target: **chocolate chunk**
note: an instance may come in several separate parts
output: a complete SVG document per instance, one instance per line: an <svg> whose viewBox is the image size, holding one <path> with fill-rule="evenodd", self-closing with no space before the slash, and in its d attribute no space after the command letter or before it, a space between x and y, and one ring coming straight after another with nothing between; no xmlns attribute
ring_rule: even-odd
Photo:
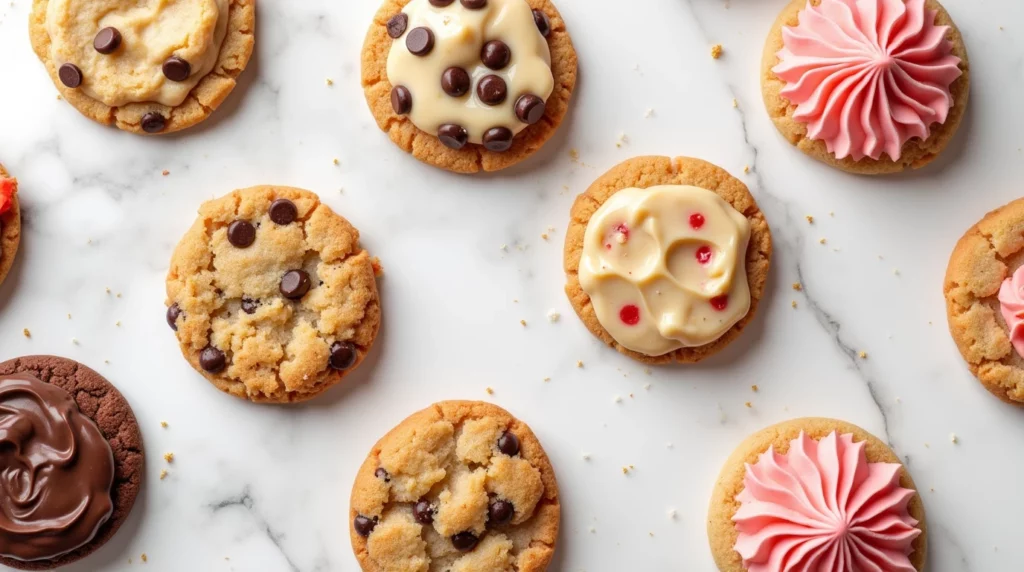
<svg viewBox="0 0 1024 572"><path fill-rule="evenodd" d="M279 225L287 225L293 222L297 219L298 215L297 207L291 200L285 199L277 199L269 206L269 216L272 221Z"/></svg>
<svg viewBox="0 0 1024 572"><path fill-rule="evenodd" d="M475 10L484 8L487 4L487 0L461 0L462 5L466 8L471 10Z"/></svg>
<svg viewBox="0 0 1024 572"><path fill-rule="evenodd" d="M429 526L433 523L434 515L434 509L428 501L422 500L415 504L413 511L414 518L420 524Z"/></svg>
<svg viewBox="0 0 1024 572"><path fill-rule="evenodd" d="M255 313L258 307L259 301L246 297L241 300L241 309L247 314L251 315Z"/></svg>
<svg viewBox="0 0 1024 572"><path fill-rule="evenodd" d="M487 130L484 134L483 139L483 145L487 150L495 152L504 152L509 150L512 145L514 135L512 131L505 127L497 127Z"/></svg>
<svg viewBox="0 0 1024 572"><path fill-rule="evenodd" d="M451 5L455 0L429 0L431 5L439 7L445 7Z"/></svg>
<svg viewBox="0 0 1024 572"><path fill-rule="evenodd" d="M177 331L178 328L176 322L178 318L182 312L178 304L174 303L167 309L166 314L166 320L168 324L172 330Z"/></svg>
<svg viewBox="0 0 1024 572"><path fill-rule="evenodd" d="M165 76L172 81L179 82L187 80L191 74L191 66L188 61L178 56L170 56L163 64L162 69Z"/></svg>
<svg viewBox="0 0 1024 572"><path fill-rule="evenodd" d="M412 54L419 56L426 56L431 52L434 46L434 34L429 28L423 27L418 27L410 31L406 38L406 46Z"/></svg>
<svg viewBox="0 0 1024 572"><path fill-rule="evenodd" d="M533 17L538 29L544 38L550 37L551 29L550 20L546 14L540 10L533 9Z"/></svg>
<svg viewBox="0 0 1024 572"><path fill-rule="evenodd" d="M149 112L142 117L141 126L144 131L148 133L158 133L164 130L166 126L166 120L164 116L156 112Z"/></svg>
<svg viewBox="0 0 1024 572"><path fill-rule="evenodd" d="M535 95L529 94L524 94L516 101L515 108L516 115L519 120L530 125L536 124L544 116L546 109L545 101Z"/></svg>
<svg viewBox="0 0 1024 572"><path fill-rule="evenodd" d="M518 438L513 433L506 431L499 438L497 444L499 450L506 455L510 456L510 457L518 455L520 450L520 444Z"/></svg>
<svg viewBox="0 0 1024 572"><path fill-rule="evenodd" d="M364 537L368 537L374 529L378 523L378 519L375 517L372 519L361 515L357 515L354 520L354 528L358 534Z"/></svg>
<svg viewBox="0 0 1024 572"><path fill-rule="evenodd" d="M226 366L226 357L223 351L216 348L211 345L204 348L200 354L200 365L207 372L216 374L222 372Z"/></svg>
<svg viewBox="0 0 1024 572"><path fill-rule="evenodd" d="M454 97L460 97L464 95L468 92L471 85L471 80L469 74L465 69L458 67L450 67L442 73L441 84L442 88L447 95Z"/></svg>
<svg viewBox="0 0 1024 572"><path fill-rule="evenodd" d="M462 532L452 536L451 541L454 547L459 551L466 552L471 550L476 547L476 546L479 541L478 537L470 532Z"/></svg>
<svg viewBox="0 0 1024 572"><path fill-rule="evenodd" d="M396 114L401 115L405 115L411 112L413 103L411 93L405 86L395 86L391 92L391 101L392 107Z"/></svg>
<svg viewBox="0 0 1024 572"><path fill-rule="evenodd" d="M394 39L400 38L406 31L408 24L408 16L404 13L399 13L389 19L386 25L387 31L390 37Z"/></svg>
<svg viewBox="0 0 1024 572"><path fill-rule="evenodd" d="M494 70L499 70L504 68L509 64L511 57L511 51L507 44L499 40L493 40L484 44L481 53L481 61L487 67Z"/></svg>
<svg viewBox="0 0 1024 572"><path fill-rule="evenodd" d="M81 85L83 78L81 70L75 65L70 63L66 63L61 65L58 71L58 75L60 80L66 87L74 89Z"/></svg>
<svg viewBox="0 0 1024 572"><path fill-rule="evenodd" d="M441 142L448 147L457 150L462 149L468 141L468 133L465 128L454 124L445 124L440 126L438 132L438 136Z"/></svg>
<svg viewBox="0 0 1024 572"><path fill-rule="evenodd" d="M499 526L504 525L510 522L514 515L514 507L511 502L503 500L495 500L489 504L488 511L488 524L492 526Z"/></svg>
<svg viewBox="0 0 1024 572"><path fill-rule="evenodd" d="M281 280L279 288L280 292L287 298L293 300L301 299L309 290L311 286L311 281L308 273L302 270L292 270L285 273Z"/></svg>
<svg viewBox="0 0 1024 572"><path fill-rule="evenodd" d="M229 226L227 232L227 236L230 243L237 248L246 248L254 242L256 235L256 229L250 222L243 220L235 220Z"/></svg>
<svg viewBox="0 0 1024 572"><path fill-rule="evenodd" d="M116 28L108 27L101 30L94 39L94 49L101 54L108 55L116 51L120 46L122 42L122 35Z"/></svg>
<svg viewBox="0 0 1024 572"><path fill-rule="evenodd" d="M484 77L478 82L477 89L477 93L482 102L488 105L495 106L504 102L507 96L507 87L506 83L501 77L492 74Z"/></svg>
<svg viewBox="0 0 1024 572"><path fill-rule="evenodd" d="M386 482L390 482L390 475L382 466L376 469L374 474L376 478L383 480Z"/></svg>
<svg viewBox="0 0 1024 572"><path fill-rule="evenodd" d="M355 363L357 356L357 348L350 342L343 342L339 341L332 344L330 349L331 353L329 363L331 367L337 370L345 370L350 368Z"/></svg>

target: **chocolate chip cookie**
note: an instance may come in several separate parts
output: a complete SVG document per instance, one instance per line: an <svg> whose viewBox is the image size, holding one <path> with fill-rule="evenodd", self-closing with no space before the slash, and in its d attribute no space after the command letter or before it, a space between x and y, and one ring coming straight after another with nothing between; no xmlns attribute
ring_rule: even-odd
<svg viewBox="0 0 1024 572"><path fill-rule="evenodd" d="M190 127L206 119L230 94L253 52L255 25L255 0L168 0L160 2L129 2L122 0L34 0L30 21L30 36L34 50L45 66L60 94L84 115L97 122L140 134L170 133Z"/></svg>
<svg viewBox="0 0 1024 572"><path fill-rule="evenodd" d="M20 206L17 195L18 187L17 180L9 177L8 172L0 164L0 284L5 279L12 266L19 247L21 235L21 225Z"/></svg>
<svg viewBox="0 0 1024 572"><path fill-rule="evenodd" d="M189 363L221 390L252 401L286 403L306 400L321 394L359 366L375 341L380 322L380 304L376 282L377 261L359 246L359 232L311 192L287 187L263 186L236 191L201 205L198 218L173 253L167 281L167 318Z"/></svg>
<svg viewBox="0 0 1024 572"><path fill-rule="evenodd" d="M553 556L560 522L560 506L556 478L547 456L530 428L497 406L481 402L449 401L438 403L407 418L376 443L356 477L350 504L351 540L357 557L364 572L388 572L396 570L427 572L537 572L546 570Z"/></svg>
<svg viewBox="0 0 1024 572"><path fill-rule="evenodd" d="M0 363L0 405L3 415L0 455L0 471L4 476L4 495L0 495L0 564L24 570L50 570L80 560L104 545L126 520L135 502L144 475L144 452L140 430L131 408L120 392L99 374L78 362L54 356L27 356Z"/></svg>

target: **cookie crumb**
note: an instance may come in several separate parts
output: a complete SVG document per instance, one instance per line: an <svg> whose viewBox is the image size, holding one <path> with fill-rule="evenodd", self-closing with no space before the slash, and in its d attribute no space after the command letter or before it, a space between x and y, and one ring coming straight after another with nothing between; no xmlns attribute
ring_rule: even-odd
<svg viewBox="0 0 1024 572"><path fill-rule="evenodd" d="M951 433L950 436L951 443L955 445L959 443L959 439L957 435L955 433Z"/></svg>
<svg viewBox="0 0 1024 572"><path fill-rule="evenodd" d="M548 240L549 237L547 233L543 233L540 235L543 240Z"/></svg>
<svg viewBox="0 0 1024 572"><path fill-rule="evenodd" d="M582 360L578 360L576 364L576 367L579 368L583 368L584 366L584 364Z"/></svg>
<svg viewBox="0 0 1024 572"><path fill-rule="evenodd" d="M751 390L754 392L758 392L759 390L759 386L755 384L751 386Z"/></svg>
<svg viewBox="0 0 1024 572"><path fill-rule="evenodd" d="M827 241L825 238L820 238L819 240L819 244L824 245L828 242Z"/></svg>
<svg viewBox="0 0 1024 572"><path fill-rule="evenodd" d="M23 331L23 336L26 338L31 338L31 333L29 329L28 328L24 328Z"/></svg>
<svg viewBox="0 0 1024 572"><path fill-rule="evenodd" d="M711 47L711 57L716 60L720 58L723 52L723 48L721 44L716 44Z"/></svg>
<svg viewBox="0 0 1024 572"><path fill-rule="evenodd" d="M489 395L493 395L494 393L494 391L492 387L488 387L487 386L486 391Z"/></svg>
<svg viewBox="0 0 1024 572"><path fill-rule="evenodd" d="M747 401L746 403L745 401L745 407L750 408L754 407L753 406L751 402Z"/></svg>
<svg viewBox="0 0 1024 572"><path fill-rule="evenodd" d="M613 400L616 403L620 403L623 401L621 396L616 395Z"/></svg>
<svg viewBox="0 0 1024 572"><path fill-rule="evenodd" d="M616 143L616 147L619 148L628 143L628 136L624 133L620 133L617 139Z"/></svg>
<svg viewBox="0 0 1024 572"><path fill-rule="evenodd" d="M829 216L834 218L835 214L834 211L829 211Z"/></svg>
<svg viewBox="0 0 1024 572"><path fill-rule="evenodd" d="M111 289L108 287L106 287L105 290L106 294L110 295L109 294L111 293Z"/></svg>
<svg viewBox="0 0 1024 572"><path fill-rule="evenodd" d="M899 276L900 274L900 273L899 269L895 269L894 267L893 272L893 273L895 276Z"/></svg>
<svg viewBox="0 0 1024 572"><path fill-rule="evenodd" d="M162 469L160 472L159 477L160 480L164 480L167 476L168 475L168 471L166 469Z"/></svg>
<svg viewBox="0 0 1024 572"><path fill-rule="evenodd" d="M859 354L858 354L861 359L867 359L868 357L868 356L867 352L863 351L860 351Z"/></svg>
<svg viewBox="0 0 1024 572"><path fill-rule="evenodd" d="M326 78L325 82L328 87L335 85L333 79L329 78Z"/></svg>
<svg viewBox="0 0 1024 572"><path fill-rule="evenodd" d="M585 452L582 456L582 459L585 461L589 461L591 457L590 458L590 454L586 453Z"/></svg>
<svg viewBox="0 0 1024 572"><path fill-rule="evenodd" d="M552 379L549 377L544 377L543 380L544 382L548 382Z"/></svg>
<svg viewBox="0 0 1024 572"><path fill-rule="evenodd" d="M651 118L654 114L654 109L652 108L648 108L645 113L644 116L646 118Z"/></svg>
<svg viewBox="0 0 1024 572"><path fill-rule="evenodd" d="M560 317L560 313L557 312L552 310L548 314L548 318L550 322L554 323L559 321Z"/></svg>
<svg viewBox="0 0 1024 572"><path fill-rule="evenodd" d="M117 321L116 323L115 321L115 325L116 327L120 327L121 325L121 321Z"/></svg>
<svg viewBox="0 0 1024 572"><path fill-rule="evenodd" d="M163 170L161 174L166 177L167 176L170 174L170 171L165 169L166 170Z"/></svg>
<svg viewBox="0 0 1024 572"><path fill-rule="evenodd" d="M810 224L814 224L814 217L811 215L806 215L805 217L808 223Z"/></svg>
<svg viewBox="0 0 1024 572"><path fill-rule="evenodd" d="M674 521L677 517L677 513L676 509L670 509L668 512L668 517Z"/></svg>
<svg viewBox="0 0 1024 572"><path fill-rule="evenodd" d="M79 345L77 338L71 338L71 343L75 345Z"/></svg>
<svg viewBox="0 0 1024 572"><path fill-rule="evenodd" d="M579 160L579 155L580 157L578 150L574 148L571 148L569 152L570 157L574 162Z"/></svg>
<svg viewBox="0 0 1024 572"><path fill-rule="evenodd" d="M738 102L736 98L733 98L732 101L732 107L734 108L738 108Z"/></svg>
<svg viewBox="0 0 1024 572"><path fill-rule="evenodd" d="M750 169L749 165L745 165L743 169L743 171L745 174L749 174L750 173Z"/></svg>
<svg viewBox="0 0 1024 572"><path fill-rule="evenodd" d="M650 537L654 537L654 533L652 531L648 531L650 532L648 533Z"/></svg>
<svg viewBox="0 0 1024 572"><path fill-rule="evenodd" d="M168 427L168 423L166 421L162 421L161 420L160 425L162 428L166 428Z"/></svg>
<svg viewBox="0 0 1024 572"><path fill-rule="evenodd" d="M652 374L652 370L648 367L646 367L643 369L643 373L647 375L651 375Z"/></svg>
<svg viewBox="0 0 1024 572"><path fill-rule="evenodd" d="M72 316L69 312L67 315L67 319L70 320L72 319Z"/></svg>
<svg viewBox="0 0 1024 572"><path fill-rule="evenodd" d="M527 323L525 319L522 319L521 318L520 323L523 327L526 327L527 325Z"/></svg>
<svg viewBox="0 0 1024 572"><path fill-rule="evenodd" d="M792 300L791 302L791 306L794 310L795 309L799 306L798 305L796 300Z"/></svg>
<svg viewBox="0 0 1024 572"><path fill-rule="evenodd" d="M332 161L334 166L340 165L340 163L339 159L335 158L333 158Z"/></svg>
<svg viewBox="0 0 1024 572"><path fill-rule="evenodd" d="M795 291L802 291L803 287L801 283L799 282L794 282L792 285L792 289Z"/></svg>
<svg viewBox="0 0 1024 572"><path fill-rule="evenodd" d="M649 383L645 383L643 387L644 390L649 391L651 387L651 384Z"/></svg>
<svg viewBox="0 0 1024 572"><path fill-rule="evenodd" d="M149 561L146 553L142 553L141 555L141 559L144 563Z"/></svg>
<svg viewBox="0 0 1024 572"><path fill-rule="evenodd" d="M163 455L164 460L168 463L172 463L174 459L174 453L170 452L168 452Z"/></svg>

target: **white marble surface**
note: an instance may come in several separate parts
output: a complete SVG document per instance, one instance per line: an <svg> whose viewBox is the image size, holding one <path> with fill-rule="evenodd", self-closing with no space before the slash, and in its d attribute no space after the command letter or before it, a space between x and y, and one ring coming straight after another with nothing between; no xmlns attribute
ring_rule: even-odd
<svg viewBox="0 0 1024 572"><path fill-rule="evenodd" d="M100 370L127 395L141 423L148 453L146 484L130 520L105 548L70 570L357 571L347 535L347 499L355 471L376 439L405 416L439 399L460 398L494 400L533 426L554 462L562 490L563 530L553 571L713 571L704 528L706 501L721 464L741 438L767 424L807 414L845 418L885 437L908 462L927 504L933 572L1020 570L1024 414L985 393L965 368L946 330L941 281L949 252L961 233L987 211L1019 196L1024 174L1022 88L1024 4L1011 0L946 0L972 55L973 86L969 113L954 143L936 165L906 176L871 180L842 174L806 158L778 137L759 102L758 67L763 39L783 0L638 0L628 3L558 0L580 55L580 82L569 119L538 157L504 174L471 178L431 170L397 150L373 125L358 82L359 50L377 0L260 0L256 55L236 92L212 120L186 134L149 140L94 125L60 100L30 48L26 30L30 0L0 5L0 158L21 181L25 229L19 261L0 291L0 359L46 352L78 359ZM345 386L306 406L257 407L218 393L184 362L164 321L163 282L170 253L201 201L238 187L277 182L312 189L361 228L366 246L383 261L384 328L371 358ZM725 353L696 367L657 369L652 373L601 345L578 323L562 292L561 247L570 203L596 176L623 159L642 154L691 154L714 162L745 178L767 215L775 236L774 266L766 301L751 328ZM712 43L726 46L722 60L709 58ZM160 456L176 453L169 468Z"/></svg>

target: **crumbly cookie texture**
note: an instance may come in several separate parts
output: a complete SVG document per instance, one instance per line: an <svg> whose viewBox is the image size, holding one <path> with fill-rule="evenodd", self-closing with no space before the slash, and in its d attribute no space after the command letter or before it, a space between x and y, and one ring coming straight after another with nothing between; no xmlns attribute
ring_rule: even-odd
<svg viewBox="0 0 1024 572"><path fill-rule="evenodd" d="M560 505L555 475L546 454L530 428L499 407L481 402L450 401L438 403L407 418L377 443L359 471L352 492L350 507L351 538L354 550L364 572L536 572L546 570L554 552L560 521Z"/></svg>
<svg viewBox="0 0 1024 572"><path fill-rule="evenodd" d="M21 220L20 205L17 193L17 180L8 179L13 189L10 208L0 215L0 283L3 282L12 267L20 244L21 232ZM9 178L9 173L0 164L0 181Z"/></svg>
<svg viewBox="0 0 1024 572"><path fill-rule="evenodd" d="M738 532L732 520L741 504L735 497L744 489L743 481L747 465L758 462L758 456L772 447L781 455L788 452L791 441L799 437L801 430L813 439L820 440L835 431L841 434L852 434L855 442L866 442L865 451L869 463L901 463L899 457L881 440L855 425L838 420L823 418L803 418L788 421L766 428L754 434L741 443L726 462L717 480L712 494L707 523L708 535L714 559L721 572L746 572L739 554L734 550ZM927 530L923 501L918 493L909 502L909 514L919 522L918 527L923 533L913 541L913 552L910 556L911 562L919 572L924 569L927 553ZM899 485L904 488L918 490L906 468L901 468Z"/></svg>
<svg viewBox="0 0 1024 572"><path fill-rule="evenodd" d="M950 26L949 39L953 42L952 54L961 59L960 67L963 73L949 88L954 102L945 124L933 125L930 137L926 140L912 139L903 146L900 161L893 161L885 154L875 161L869 157L856 161L849 157L840 160L828 151L824 142L807 138L807 125L792 118L796 108L781 93L786 84L771 70L780 62L777 54L784 46L782 31L784 27L797 25L799 13L806 7L808 0L792 0L781 12L768 35L762 58L761 71L762 94L768 112L775 126L787 140L806 154L826 164L854 174L873 175L897 173L909 168L919 169L931 162L945 149L956 133L967 107L970 83L970 67L966 47L959 31L948 12L937 0L926 0L926 9L937 12L935 22L938 26ZM820 5L820 0L809 0L815 6Z"/></svg>
<svg viewBox="0 0 1024 572"><path fill-rule="evenodd" d="M204 120L219 107L235 87L237 78L245 68L253 51L255 27L255 0L229 0L227 30L211 71L200 79L180 105L170 106L151 101L138 101L112 106L91 97L81 88L69 88L59 77L60 68L65 62L53 61L53 44L47 25L47 13L51 0L34 0L30 20L29 33L34 51L44 64L61 96L88 118L105 125L114 125L123 130L140 134L165 134L188 128ZM104 87L110 98L132 100L131 91L140 88L128 81L121 90ZM98 22L87 18L75 24L93 28L91 35L99 31ZM87 42L86 50L93 50L93 36L83 32L77 38ZM101 17L121 6L112 6L107 10L96 12L96 16ZM114 82L120 81L115 73L103 80ZM195 70L208 67L196 61ZM183 53L188 56L188 46ZM121 45L120 50L129 49ZM117 50L111 57L117 57ZM159 69L153 73L161 74Z"/></svg>
<svg viewBox="0 0 1024 572"><path fill-rule="evenodd" d="M528 127L514 137L511 148L502 152L490 151L479 145L469 144L458 150L446 147L435 134L425 132L417 128L408 117L397 114L392 106L391 97L393 86L387 77L387 62L393 41L387 30L388 21L405 7L409 0L386 0L375 16L365 40L362 55L362 84L367 102L380 129L386 132L395 144L421 161L434 166L457 173L474 173L482 171L497 171L519 163L539 150L553 135L561 123L567 111L577 78L577 56L561 16L550 0L524 0L532 9L542 11L550 22L551 31L547 39L551 58L551 70L554 77L554 89L547 101L545 114L539 122Z"/></svg>
<svg viewBox="0 0 1024 572"><path fill-rule="evenodd" d="M359 246L359 232L346 220L335 213L312 192L287 187L263 186L236 191L201 205L197 221L180 242L172 258L167 281L168 322L175 328L184 355L195 368L223 391L257 402L293 402L314 398L357 367L370 350L380 325L380 306L375 274L377 262ZM280 200L293 206L278 211Z"/></svg>
<svg viewBox="0 0 1024 572"><path fill-rule="evenodd" d="M947 269L943 286L950 332L971 371L989 391L1008 403L1024 407L1024 361L1013 348L1008 333L1008 327L1000 311L998 296L1002 282L1024 263L1024 199L1019 199L989 213L967 231L954 248Z"/></svg>
<svg viewBox="0 0 1024 572"><path fill-rule="evenodd" d="M680 157L675 158L650 156L630 159L618 165L600 177L582 194L577 197L570 211L570 221L565 242L563 263L567 281L565 291L577 314L591 332L605 343L637 361L654 364L698 362L721 350L734 340L754 317L760 300L764 293L772 252L771 234L767 222L746 186L723 169L699 159ZM650 356L629 350L617 342L598 320L591 300L580 284L578 271L583 250L586 230L591 218L610 197L621 190L633 187L642 189L660 185L690 185L715 192L748 219L751 229L751 238L745 255L747 276L750 292L750 309L746 316L714 342L703 346L681 348L660 356Z"/></svg>

